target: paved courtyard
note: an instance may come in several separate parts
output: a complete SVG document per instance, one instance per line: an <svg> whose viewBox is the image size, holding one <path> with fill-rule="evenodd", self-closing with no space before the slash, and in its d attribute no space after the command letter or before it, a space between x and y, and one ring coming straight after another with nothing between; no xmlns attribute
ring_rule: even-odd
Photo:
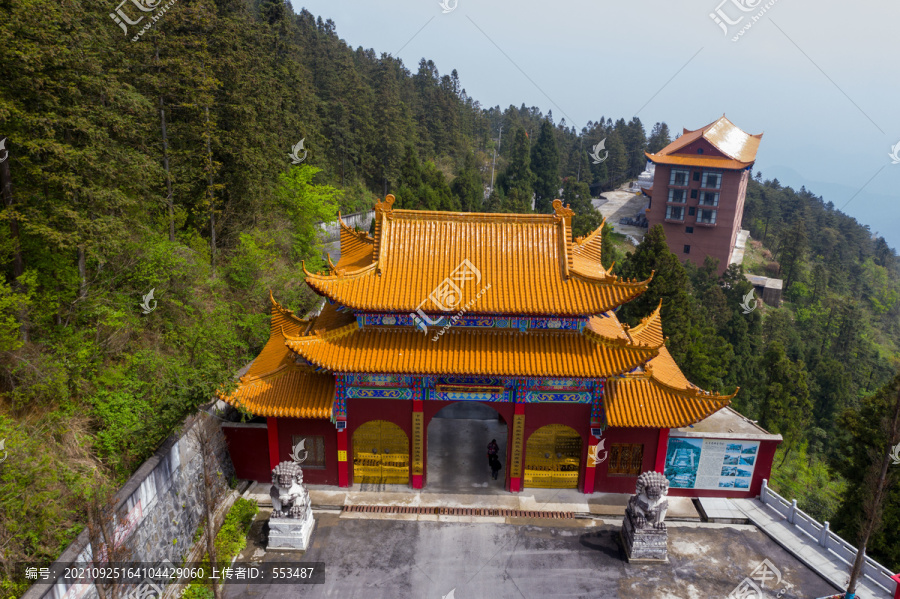
<svg viewBox="0 0 900 599"><path fill-rule="evenodd" d="M768 581L765 598L779 596L790 599L823 597L836 591L753 526L676 523L670 524L669 564L636 565L625 562L617 541L619 524L616 520L576 519L548 526L549 521L481 519L471 522L406 520L394 515L374 519L333 512L316 512L317 524L310 550L303 555L272 551L264 553L257 545L262 539L261 525L254 526L250 545L238 561L260 559L265 562L324 562L326 583L317 585L260 585L230 584L226 588L225 598L262 597L277 599L299 597L319 598L412 599L600 598L695 599L727 596L766 558L781 572L781 582Z"/></svg>

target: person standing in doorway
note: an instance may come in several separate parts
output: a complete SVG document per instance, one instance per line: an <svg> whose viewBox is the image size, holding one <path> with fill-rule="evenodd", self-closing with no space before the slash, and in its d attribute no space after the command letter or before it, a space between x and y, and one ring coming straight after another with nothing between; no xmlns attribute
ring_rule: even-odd
<svg viewBox="0 0 900 599"><path fill-rule="evenodd" d="M487 454L489 466L491 464L491 460L492 456L497 456L499 452L499 446L496 441L496 439L492 439L492 441L488 444L487 449Z"/></svg>
<svg viewBox="0 0 900 599"><path fill-rule="evenodd" d="M492 474L493 480L497 480L499 471L502 467L501 463L497 454L489 455L489 462Z"/></svg>

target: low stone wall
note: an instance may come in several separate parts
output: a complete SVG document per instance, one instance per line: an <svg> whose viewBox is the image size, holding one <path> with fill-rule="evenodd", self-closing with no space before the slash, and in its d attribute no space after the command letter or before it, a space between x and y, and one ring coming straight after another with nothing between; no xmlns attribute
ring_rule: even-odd
<svg viewBox="0 0 900 599"><path fill-rule="evenodd" d="M203 488L202 461L194 431L199 427L209 432L213 441L217 474L215 483L220 503L228 497L228 482L232 479L234 472L217 417L202 411L186 421L181 436L171 436L135 473L116 495L114 501L118 524L115 535L123 539L128 552L127 562L131 563L179 565L188 555L198 526L205 516ZM100 597L92 584L69 584L59 579L54 585L35 584L23 595L23 599L92 599ZM57 560L56 565L90 561L92 553L87 529ZM217 509L217 518L224 518L224 510Z"/></svg>

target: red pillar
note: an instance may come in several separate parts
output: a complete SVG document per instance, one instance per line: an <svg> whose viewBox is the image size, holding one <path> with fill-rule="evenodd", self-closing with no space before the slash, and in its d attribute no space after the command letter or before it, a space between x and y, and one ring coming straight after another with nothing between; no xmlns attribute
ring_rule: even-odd
<svg viewBox="0 0 900 599"><path fill-rule="evenodd" d="M654 470L660 473L664 473L668 439L669 437L670 429L666 428L661 428L659 431L659 438L656 456L655 466Z"/></svg>
<svg viewBox="0 0 900 599"><path fill-rule="evenodd" d="M338 483L339 487L350 487L349 474L348 449L348 440L349 434L346 428L337 430L338 476Z"/></svg>
<svg viewBox="0 0 900 599"><path fill-rule="evenodd" d="M423 489L424 460L424 417L423 410L424 402L421 400L413 400L412 425L412 433L411 462L412 466L411 471L411 483L413 489Z"/></svg>
<svg viewBox="0 0 900 599"><path fill-rule="evenodd" d="M268 417L266 421L267 425L268 441L269 449L270 469L274 469L279 463L279 437L278 432L277 419L273 417Z"/></svg>

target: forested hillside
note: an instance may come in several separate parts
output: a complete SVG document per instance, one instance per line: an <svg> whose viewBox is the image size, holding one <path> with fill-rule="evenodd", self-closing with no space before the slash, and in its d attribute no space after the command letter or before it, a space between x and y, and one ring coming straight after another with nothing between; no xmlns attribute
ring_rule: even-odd
<svg viewBox="0 0 900 599"><path fill-rule="evenodd" d="M671 141L667 126L599 116L580 131L532 107L485 108L464 91L460 73L443 74L425 58L412 70L395 57L344 43L332 23L274 0L179 0L135 43L109 17L110 5L96 0L0 0L0 136L7 136L8 157L0 166L3 213L0 235L0 431L9 458L0 466L0 595L16 594L23 586L10 578L14 562L52 560L79 533L88 499L103 483L120 484L187 414L231 382L234 373L255 356L267 337L268 290L300 314L314 308L316 298L305 289L300 263L323 265L314 223L372 206L377 197L394 192L400 207L442 210L530 212L546 212L557 193L576 210L575 234L583 235L600 225L589 198L636 176L644 168L644 151L656 151ZM618 273L636 277L658 270L650 291L622 313L631 321L647 314L661 297L672 351L695 383L710 389L742 388L736 407L786 436L787 456L780 481L820 516L836 514L844 482L858 484L845 447L861 441L842 418L893 376L898 322L898 274L895 253L856 222L809 193L755 181L749 191L744 225L762 242L760 269L786 278L786 306L742 314L738 303L749 288L738 271L718 280L709 269L683 268L654 231L629 258L605 243L604 262L618 261ZM882 536L879 556L900 568L896 526ZM588 154L603 139L609 158L595 165ZM306 159L294 166L288 153L302 139ZM900 520L900 496L895 488L887 514ZM852 493L847 495L845 531L854 529Z"/></svg>

